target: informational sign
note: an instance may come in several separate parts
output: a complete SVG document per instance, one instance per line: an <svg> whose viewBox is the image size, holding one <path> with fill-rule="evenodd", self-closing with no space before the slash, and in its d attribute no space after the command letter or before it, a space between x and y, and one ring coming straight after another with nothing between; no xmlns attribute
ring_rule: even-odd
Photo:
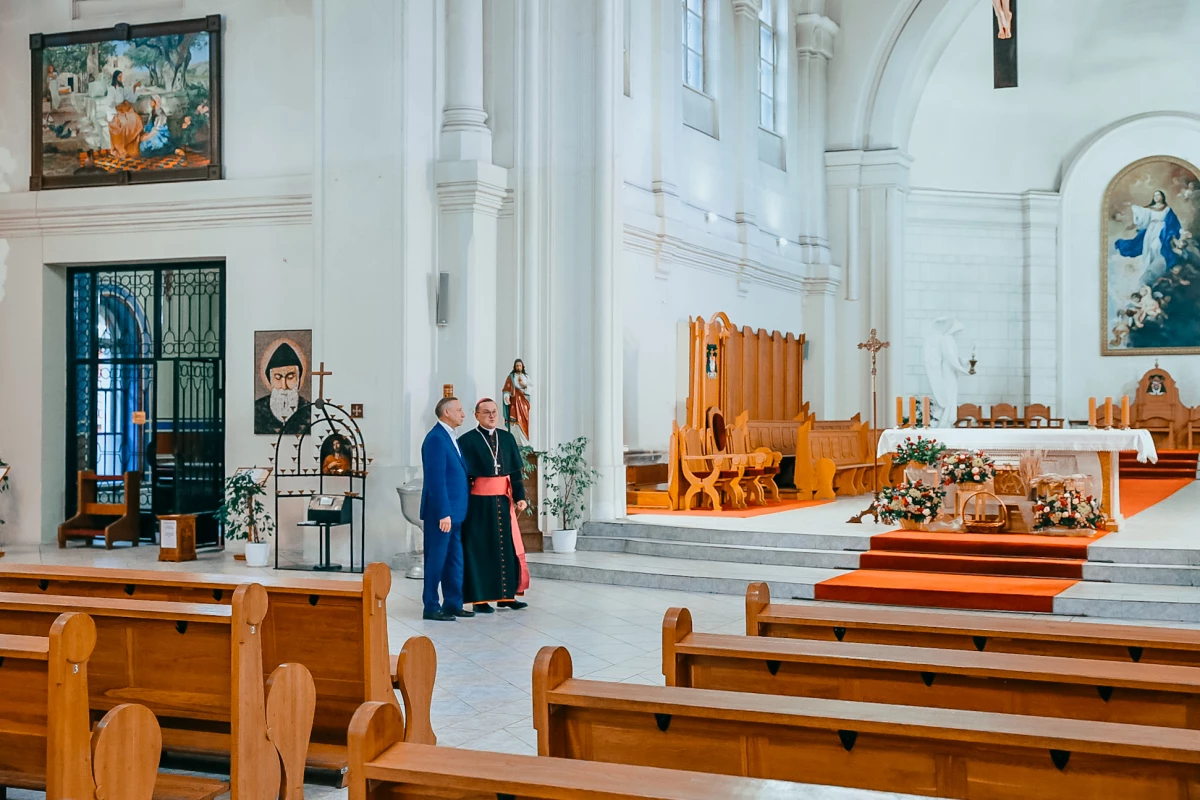
<svg viewBox="0 0 1200 800"><path fill-rule="evenodd" d="M160 520L160 547L164 549L177 549L177 521L173 520Z"/></svg>

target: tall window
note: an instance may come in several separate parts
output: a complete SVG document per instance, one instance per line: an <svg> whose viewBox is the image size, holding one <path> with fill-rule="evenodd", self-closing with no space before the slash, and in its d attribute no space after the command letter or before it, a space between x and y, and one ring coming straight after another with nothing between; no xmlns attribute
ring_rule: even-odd
<svg viewBox="0 0 1200 800"><path fill-rule="evenodd" d="M776 116L775 97L778 62L777 43L773 9L774 0L764 0L759 15L760 59L759 93L760 97L760 127L771 131L775 130Z"/></svg>
<svg viewBox="0 0 1200 800"><path fill-rule="evenodd" d="M704 8L705 0L682 0L683 14L683 32L682 45L684 81L686 85L700 92L705 92L704 36L705 30Z"/></svg>

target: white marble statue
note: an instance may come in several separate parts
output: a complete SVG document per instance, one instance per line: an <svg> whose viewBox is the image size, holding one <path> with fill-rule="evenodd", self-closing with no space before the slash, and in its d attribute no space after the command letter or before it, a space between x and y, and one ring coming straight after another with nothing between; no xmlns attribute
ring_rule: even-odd
<svg viewBox="0 0 1200 800"><path fill-rule="evenodd" d="M961 360L955 335L963 330L961 322L940 316L931 323L924 345L924 360L933 400L931 412L934 421L931 427L953 427L957 418L958 396L958 374L968 374L968 368Z"/></svg>

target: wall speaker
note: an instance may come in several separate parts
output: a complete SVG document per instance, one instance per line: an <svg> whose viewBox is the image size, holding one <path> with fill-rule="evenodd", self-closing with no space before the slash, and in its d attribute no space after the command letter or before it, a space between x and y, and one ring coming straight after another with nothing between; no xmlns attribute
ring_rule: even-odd
<svg viewBox="0 0 1200 800"><path fill-rule="evenodd" d="M450 274L447 272L440 272L438 276L436 299L436 305L435 316L437 326L444 326L448 325L449 297L449 286Z"/></svg>

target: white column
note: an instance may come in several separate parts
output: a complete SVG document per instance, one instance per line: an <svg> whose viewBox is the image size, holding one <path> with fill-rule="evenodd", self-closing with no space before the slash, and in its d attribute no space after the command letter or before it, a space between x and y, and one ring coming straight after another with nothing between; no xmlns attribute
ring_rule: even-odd
<svg viewBox="0 0 1200 800"><path fill-rule="evenodd" d="M492 136L486 124L487 116L483 106L483 0L446 0L446 88L441 141L441 159L446 160L476 160L492 162Z"/></svg>
<svg viewBox="0 0 1200 800"><path fill-rule="evenodd" d="M832 279L822 278L805 281L803 307L804 330L809 343L809 360L804 363L804 399L811 403L811 410L821 418L833 418L837 405L837 385L836 372L841 353L834 348L837 341L836 308L838 282ZM863 418L869 420L869 414L864 413Z"/></svg>
<svg viewBox="0 0 1200 800"><path fill-rule="evenodd" d="M649 0L652 4L651 62L652 66L651 89L652 139L652 184L657 214L663 219L679 217L679 195L676 151L678 147L682 114L681 3L677 0Z"/></svg>
<svg viewBox="0 0 1200 800"><path fill-rule="evenodd" d="M759 68L759 15L763 0L733 0L736 72L737 80L734 133L736 166L735 201L735 219L739 227L739 238L745 251L752 241L756 228L756 193L758 188Z"/></svg>
<svg viewBox="0 0 1200 800"><path fill-rule="evenodd" d="M508 171L491 163L492 139L483 105L483 0L446 0L446 94L440 140L440 158L434 169L439 207L438 250L439 271L449 273L449 321L439 337L438 383L453 383L465 406L484 396L496 396L501 384L495 344L497 325L497 232L499 212L507 190Z"/></svg>
<svg viewBox="0 0 1200 800"><path fill-rule="evenodd" d="M618 260L620 249L622 221L619 183L622 176L618 164L617 105L623 87L622 74L621 4L615 0L602 0L598 4L596 55L596 128L595 133L596 229L595 295L594 299L595 343L595 449L593 455L599 478L592 495L592 519L612 519L625 514L625 486L623 456L623 339Z"/></svg>
<svg viewBox="0 0 1200 800"><path fill-rule="evenodd" d="M802 194L800 201L800 242L806 263L827 264L831 261L828 235L825 160L827 117L828 64L833 52L833 44L840 27L825 15L826 0L798 0L799 9L796 24L797 82L799 157L797 166Z"/></svg>

